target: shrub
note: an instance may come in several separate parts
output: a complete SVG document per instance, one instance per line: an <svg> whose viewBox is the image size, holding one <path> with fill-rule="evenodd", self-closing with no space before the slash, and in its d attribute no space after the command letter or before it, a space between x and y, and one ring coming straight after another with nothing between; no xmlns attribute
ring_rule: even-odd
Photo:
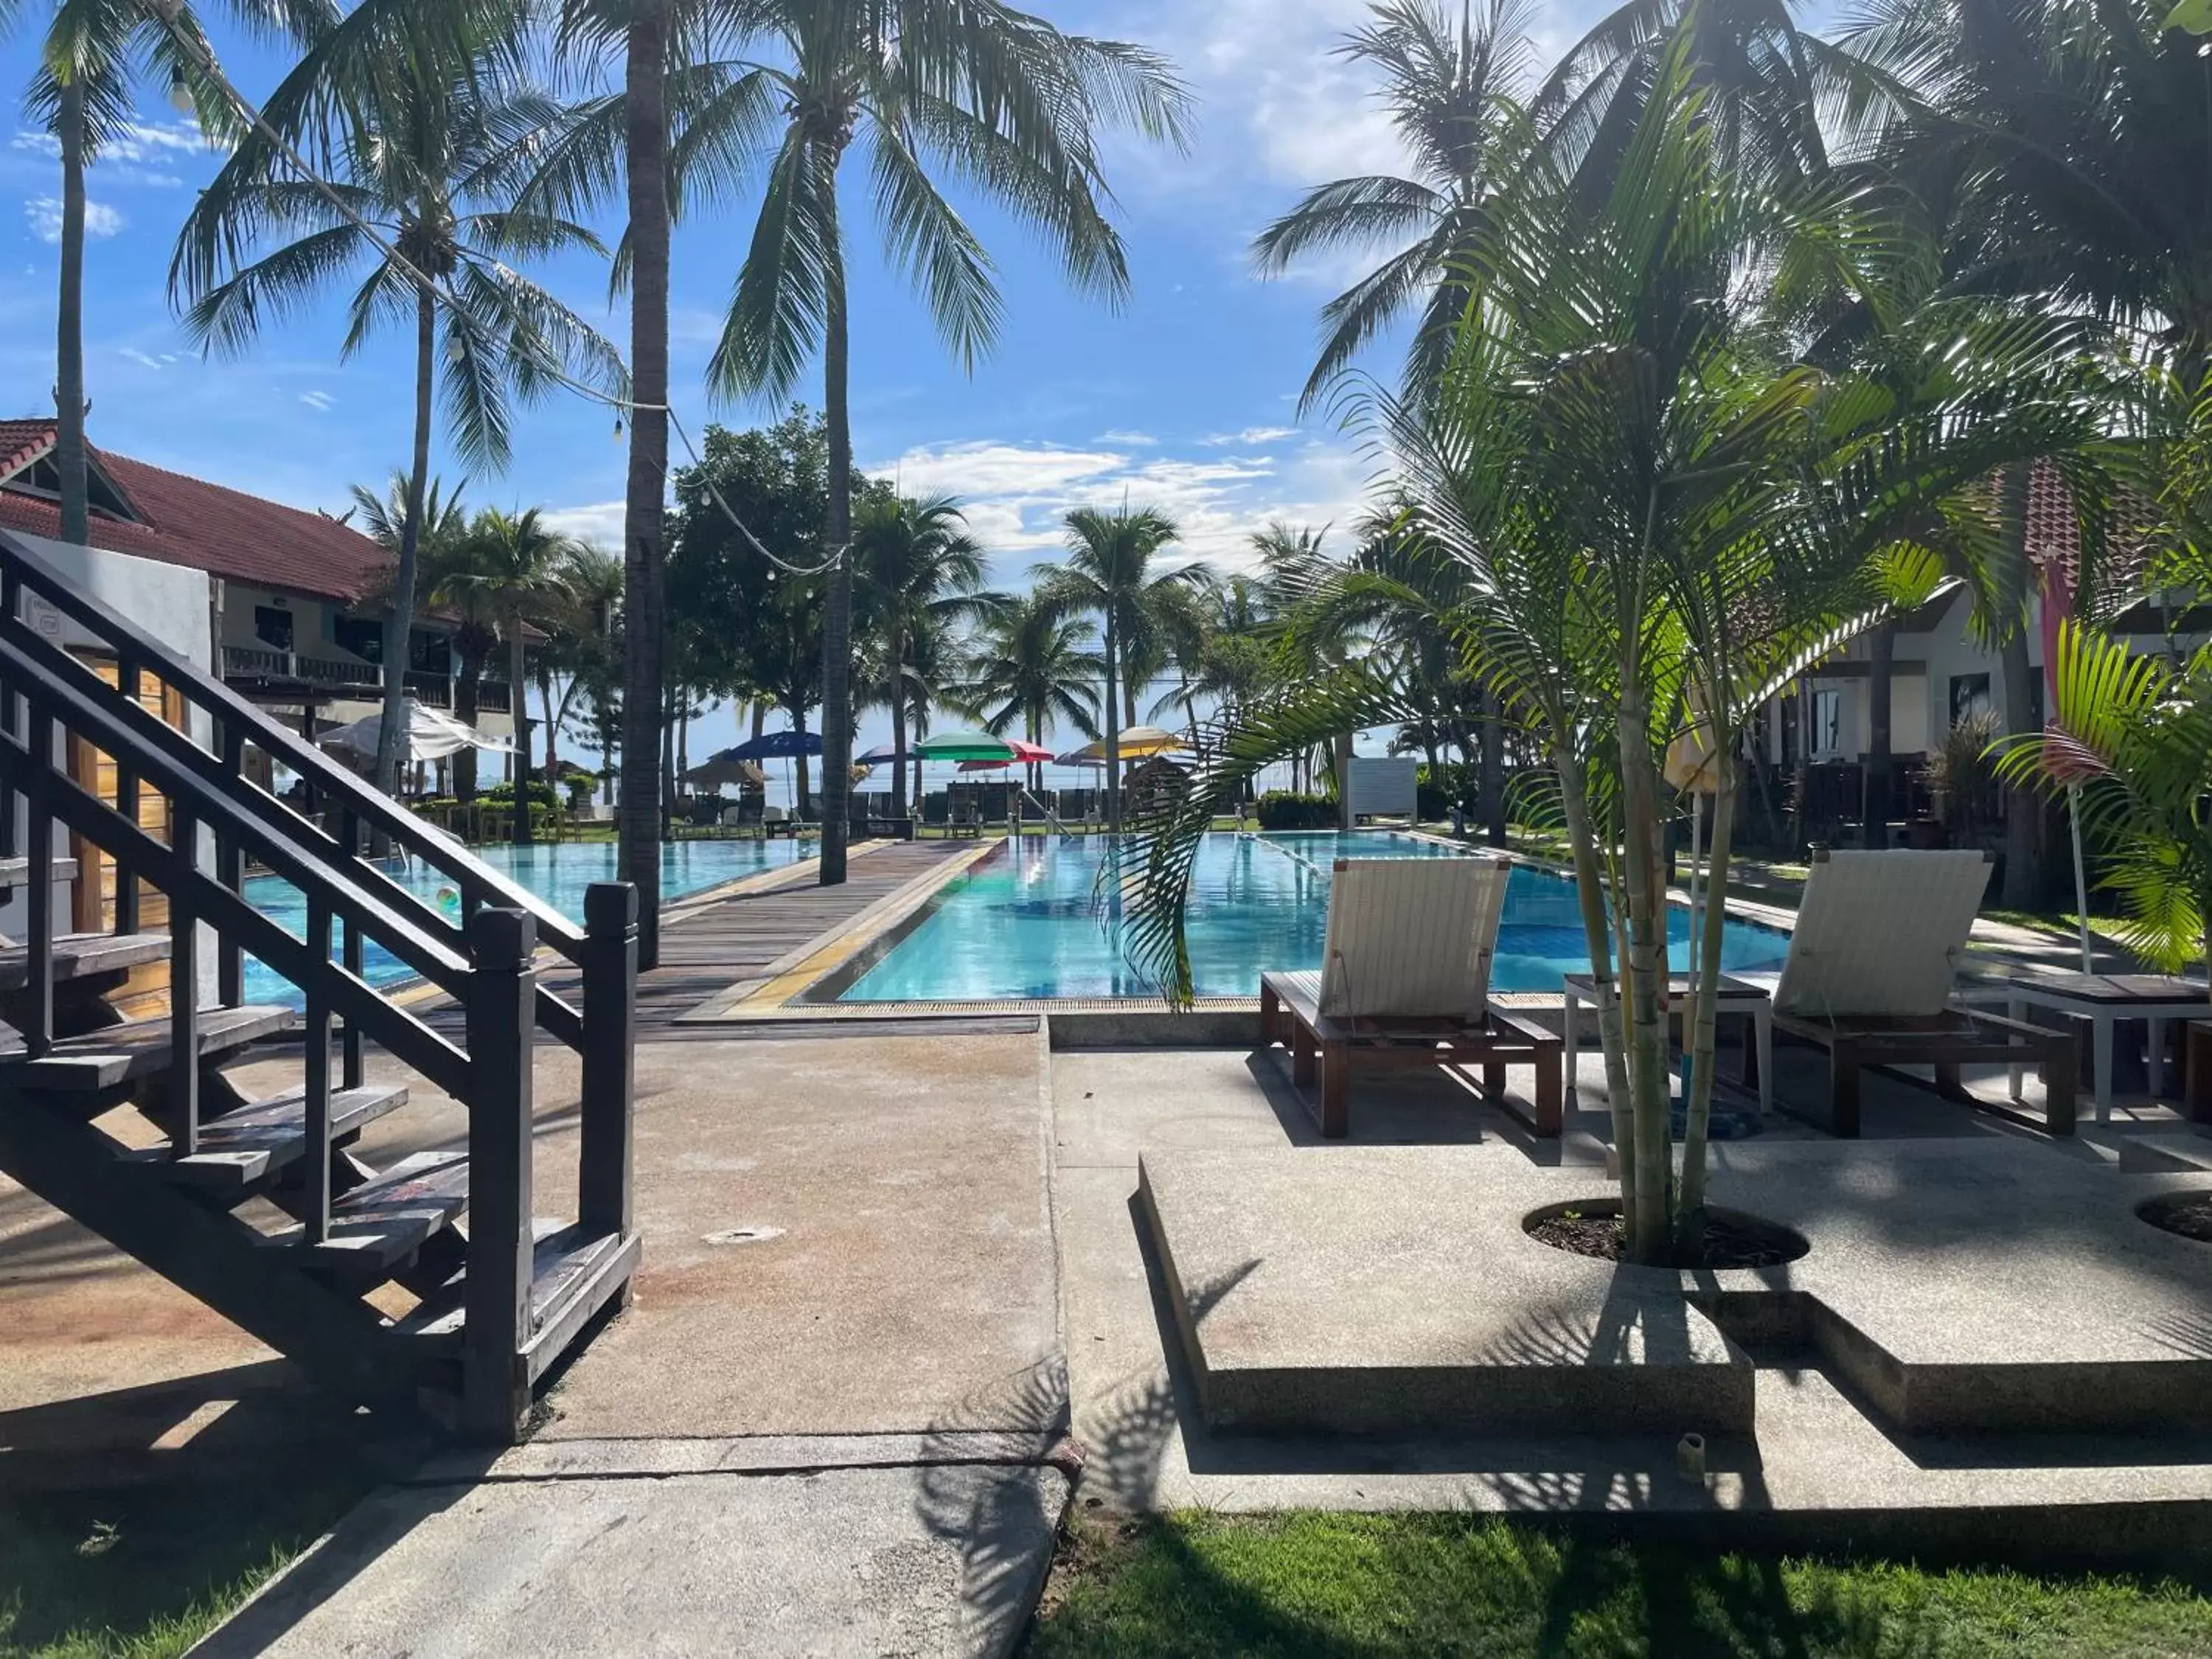
<svg viewBox="0 0 2212 1659"><path fill-rule="evenodd" d="M535 807L551 809L557 804L552 784L533 775L528 781L528 797ZM503 781L481 791L479 798L487 806L512 805L515 793L514 786L510 782Z"/></svg>
<svg viewBox="0 0 2212 1659"><path fill-rule="evenodd" d="M1302 830L1334 828L1339 819L1335 803L1326 796L1272 789L1260 795L1255 809L1259 825L1262 830Z"/></svg>
<svg viewBox="0 0 2212 1659"><path fill-rule="evenodd" d="M572 812L580 812L591 805L593 789L599 781L597 775L589 773L573 773L567 775L564 781L568 808Z"/></svg>

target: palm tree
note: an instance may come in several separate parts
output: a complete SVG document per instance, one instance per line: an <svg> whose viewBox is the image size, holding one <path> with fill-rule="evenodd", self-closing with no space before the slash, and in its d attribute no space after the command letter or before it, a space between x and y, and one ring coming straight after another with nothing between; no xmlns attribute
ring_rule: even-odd
<svg viewBox="0 0 2212 1659"><path fill-rule="evenodd" d="M1889 132L1881 155L1925 200L1951 204L1954 240L1947 272L1954 290L2039 298L2053 295L2108 320L2157 332L2191 391L2204 380L2212 347L2212 196L2196 187L2207 176L2206 132L2212 130L2212 79L2197 40L2168 21L2174 9L2164 0L2052 0L2030 6L1990 0L1878 0L1842 36L1842 47L1918 94L1905 119Z"/></svg>
<svg viewBox="0 0 2212 1659"><path fill-rule="evenodd" d="M530 845L528 721L526 716L526 641L539 618L553 613L568 599L568 580L576 555L575 544L544 526L539 509L532 507L516 514L489 508L478 514L471 529L468 558L449 578L449 589L465 607L477 607L495 619L507 654L507 680L514 738L514 778L516 800L512 837L516 845Z"/></svg>
<svg viewBox="0 0 2212 1659"><path fill-rule="evenodd" d="M498 639L496 622L473 587L464 587L456 579L471 568L477 550L461 496L465 482L447 495L440 477L432 477L425 492L418 549L418 584L425 605L451 611L456 622L452 645L458 660L454 696L455 716L472 727L477 724L483 668ZM381 496L358 483L350 488L354 504L347 517L358 516L362 530L388 552L398 553L408 514L410 479L405 468L395 468ZM477 750L469 747L453 756L453 782L456 797L471 801L477 793ZM390 585L397 563L384 572L385 585L372 596L380 603L391 604ZM405 677L408 659L395 665L386 663L385 672Z"/></svg>
<svg viewBox="0 0 2212 1659"><path fill-rule="evenodd" d="M1160 58L1137 46L1074 36L994 0L860 0L828 7L815 0L748 0L728 9L750 56L732 64L732 87L687 154L706 181L729 173L732 154L768 154L765 194L709 377L721 394L786 396L818 348L831 447L825 543L838 554L852 541L847 236L837 191L842 163L856 143L867 153L872 198L887 258L915 282L938 331L964 368L994 343L1003 305L988 257L971 228L939 191L932 169L951 173L1045 236L1079 287L1116 301L1129 285L1121 241L1108 219L1099 142L1108 129L1128 125L1149 139L1182 144L1187 96ZM819 879L833 885L845 879L846 802L852 734L849 679L854 566L842 556L830 571L823 640L824 824Z"/></svg>
<svg viewBox="0 0 2212 1659"><path fill-rule="evenodd" d="M1068 616L1047 596L1033 593L1006 600L988 611L966 654L963 678L951 693L961 706L973 709L988 731L1000 736L1018 724L1024 738L1039 744L1063 722L1092 739L1097 736L1098 681L1105 672L1104 658L1091 647L1096 634L1091 623ZM1031 786L1038 784L1037 768L1031 767Z"/></svg>
<svg viewBox="0 0 2212 1659"><path fill-rule="evenodd" d="M2193 959L2212 968L2212 825L2203 805L2212 788L2212 647L2178 665L2069 623L2059 629L2053 707L2045 732L2014 736L2000 744L1999 772L2016 781L2075 794L2082 831L2100 855L2102 887L2120 892L2126 911L2122 936L2128 948L2166 971L2177 971Z"/></svg>
<svg viewBox="0 0 2212 1659"><path fill-rule="evenodd" d="M597 702L621 676L620 629L625 568L621 556L586 543L572 546L562 577L550 638L539 653L539 684L545 710L546 776L558 782L557 736L581 698ZM556 707L553 688L557 679L562 688Z"/></svg>
<svg viewBox="0 0 2212 1659"><path fill-rule="evenodd" d="M1181 536L1176 522L1151 508L1133 508L1126 503L1115 512L1092 507L1075 508L1065 516L1069 555L1064 563L1039 565L1034 572L1040 597L1059 616L1097 616L1103 633L1103 714L1109 829L1118 833L1121 824L1119 732L1124 720L1134 723L1117 690L1117 680L1127 697L1134 697L1131 663L1141 660L1168 625L1164 619L1181 613L1182 595L1205 575L1205 567L1194 562L1164 570L1154 569L1153 561Z"/></svg>
<svg viewBox="0 0 2212 1659"><path fill-rule="evenodd" d="M1800 222L1760 180L1723 167L1684 52L1668 58L1613 188L1591 204L1565 170L1537 164L1498 210L1470 273L1470 305L1436 396L1375 399L1374 418L1419 548L1457 568L1452 585L1353 567L1338 577L1349 604L1384 594L1431 612L1476 678L1495 685L1551 757L1594 974L1620 992L1600 999L1629 1255L1654 1262L1699 1236L1723 907L1708 906L1696 940L1686 1025L1692 1070L1679 1170L1670 1131L1662 755L1675 736L1702 727L1712 753L1735 755L1747 720L1779 683L1882 613L1882 581L1933 564L1915 538L1928 510L2006 464L2081 441L2098 424L2072 329L2002 316L1955 329L1882 380L1779 362L1743 280L1743 250L1778 243ZM1134 942L1173 991L1187 988L1188 961L1177 922L1195 847L1217 805L1260 768L1328 733L1421 716L1424 699L1390 653L1376 653L1309 682L1250 717L1182 801L1149 828ZM1712 813L1713 889L1726 891L1735 769L1723 766ZM1820 235L1844 247L1863 233L1851 204L1826 204Z"/></svg>
<svg viewBox="0 0 2212 1659"><path fill-rule="evenodd" d="M1263 231L1252 246L1254 264L1262 275L1279 275L1310 256L1344 250L1391 249L1384 262L1323 307L1323 347L1300 398L1301 412L1313 406L1365 344L1417 306L1422 309L1405 370L1408 387L1430 385L1464 301L1464 289L1447 276L1483 222L1490 197L1516 167L1527 146L1526 125L1516 100L1533 74L1532 13L1521 0L1462 0L1455 21L1438 0L1387 0L1372 7L1373 21L1348 34L1336 55L1374 67L1414 176L1352 176L1320 185Z"/></svg>
<svg viewBox="0 0 2212 1659"><path fill-rule="evenodd" d="M905 816L906 702L913 688L911 645L925 627L980 615L983 566L980 544L967 532L965 518L954 497L939 495L921 498L878 496L865 501L853 530L856 609L881 648L884 691L894 732L893 817Z"/></svg>
<svg viewBox="0 0 2212 1659"><path fill-rule="evenodd" d="M201 67L211 56L197 17L183 8L167 21L139 0L52 0L52 15L27 101L27 113L56 140L62 171L57 325L55 463L59 474L59 532L62 541L82 545L88 535L86 395L82 337L87 167L97 162L101 150L127 135L136 112L134 72L140 65L168 82L171 103L196 114L211 136L228 137L237 125L235 113ZM336 20L330 0L229 0L227 9L240 24L266 37L311 40ZM43 6L46 0L0 0L0 35Z"/></svg>
<svg viewBox="0 0 2212 1659"><path fill-rule="evenodd" d="M342 274L368 268L349 301L342 356L353 356L382 323L410 318L415 335L414 451L387 629L386 663L404 665L416 601L420 540L441 360L447 428L461 455L496 471L509 459L510 394L532 398L551 386L550 374L585 374L618 386L626 374L614 349L552 293L520 276L507 261L576 251L606 253L594 233L560 216L512 205L522 161L560 125L562 107L509 74L513 18L499 5L456 7L465 59L401 45L390 63L362 71L352 26L306 56L265 105L271 127L331 155L340 182L310 185L290 178L283 154L258 131L247 133L187 217L171 263L170 292L185 305L187 331L210 350L242 352L268 321L287 319ZM404 675L387 674L376 782L393 787L404 732Z"/></svg>

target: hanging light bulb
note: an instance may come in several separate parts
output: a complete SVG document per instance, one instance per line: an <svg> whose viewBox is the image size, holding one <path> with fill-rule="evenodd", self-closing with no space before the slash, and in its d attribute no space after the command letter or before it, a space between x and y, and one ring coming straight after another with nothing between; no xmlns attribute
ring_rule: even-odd
<svg viewBox="0 0 2212 1659"><path fill-rule="evenodd" d="M459 364L464 361L465 355L465 347L461 333L457 330L449 330L446 355L449 363Z"/></svg>
<svg viewBox="0 0 2212 1659"><path fill-rule="evenodd" d="M168 92L168 101L173 109L181 114L195 114L198 107L181 66L173 67Z"/></svg>
<svg viewBox="0 0 2212 1659"><path fill-rule="evenodd" d="M616 443L620 444L624 437L624 425L621 416L617 414L615 420L613 428L613 439Z"/></svg>

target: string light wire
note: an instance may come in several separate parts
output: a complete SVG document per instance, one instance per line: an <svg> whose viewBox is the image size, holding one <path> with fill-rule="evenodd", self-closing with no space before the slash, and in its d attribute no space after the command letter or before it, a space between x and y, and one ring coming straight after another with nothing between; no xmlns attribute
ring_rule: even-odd
<svg viewBox="0 0 2212 1659"><path fill-rule="evenodd" d="M399 250L378 228L361 216L227 76L204 40L184 25L180 0L139 0L141 3L249 125L273 147L281 159L413 283L444 308L465 337L473 333L473 320L454 296ZM664 416L683 445L710 498L756 552L777 568L803 579L827 574L844 560L853 546L849 540L835 547L820 564L805 567L781 557L759 540L723 496L701 453L674 409L666 404L643 404L580 380L540 357L532 363L537 372L579 395L626 413L652 412Z"/></svg>

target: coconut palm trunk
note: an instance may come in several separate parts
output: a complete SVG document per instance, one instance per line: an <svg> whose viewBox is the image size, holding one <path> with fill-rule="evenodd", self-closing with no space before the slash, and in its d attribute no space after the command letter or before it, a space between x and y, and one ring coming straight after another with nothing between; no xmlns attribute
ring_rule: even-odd
<svg viewBox="0 0 2212 1659"><path fill-rule="evenodd" d="M1107 821L1109 834L1118 835L1121 830L1120 756L1119 738L1121 726L1116 696L1117 633L1113 606L1109 604L1105 615L1104 665L1105 682L1103 710L1105 720L1104 745Z"/></svg>
<svg viewBox="0 0 2212 1659"><path fill-rule="evenodd" d="M1868 742L1864 762L1863 823L1863 845L1870 848L1887 846L1888 822L1893 811L1893 700L1894 680L1894 649L1899 624L1893 619L1875 629L1869 643Z"/></svg>
<svg viewBox="0 0 2212 1659"><path fill-rule="evenodd" d="M518 614L510 616L507 625L510 710L514 746L514 805L510 837L515 846L530 846L533 840L530 805L530 778L528 728L526 712L528 683L522 617Z"/></svg>
<svg viewBox="0 0 2212 1659"><path fill-rule="evenodd" d="M658 757L663 675L663 538L667 450L669 231L665 78L669 0L631 0L625 71L628 220L632 253L631 417L625 512L625 668L619 824L621 868L636 890L639 915L639 966L650 969L658 960L661 826Z"/></svg>
<svg viewBox="0 0 2212 1659"><path fill-rule="evenodd" d="M894 629L890 642L892 663L886 692L893 732L892 817L904 817L906 799L905 769L908 750L906 737L904 664L905 640L902 630Z"/></svg>
<svg viewBox="0 0 2212 1659"><path fill-rule="evenodd" d="M376 785L386 795L397 794L400 769L407 757L406 683L425 495L429 475L437 307L434 294L418 285L416 291L416 348L414 441L405 508L384 645L384 696L376 760Z"/></svg>
<svg viewBox="0 0 2212 1659"><path fill-rule="evenodd" d="M853 586L850 483L852 457L848 400L849 325L845 275L837 236L835 176L841 140L831 139L834 147L824 168L824 231L832 242L825 255L824 405L829 450L825 545L835 560L830 573L823 631L822 829L818 883L823 885L842 885L847 876L848 811L852 744L850 682Z"/></svg>
<svg viewBox="0 0 2212 1659"><path fill-rule="evenodd" d="M59 124L63 171L63 203L58 303L56 397L57 414L55 461L59 473L60 537L64 543L84 545L88 535L85 386L82 344L82 298L86 204L84 173L85 100L82 74L73 75L63 87Z"/></svg>

